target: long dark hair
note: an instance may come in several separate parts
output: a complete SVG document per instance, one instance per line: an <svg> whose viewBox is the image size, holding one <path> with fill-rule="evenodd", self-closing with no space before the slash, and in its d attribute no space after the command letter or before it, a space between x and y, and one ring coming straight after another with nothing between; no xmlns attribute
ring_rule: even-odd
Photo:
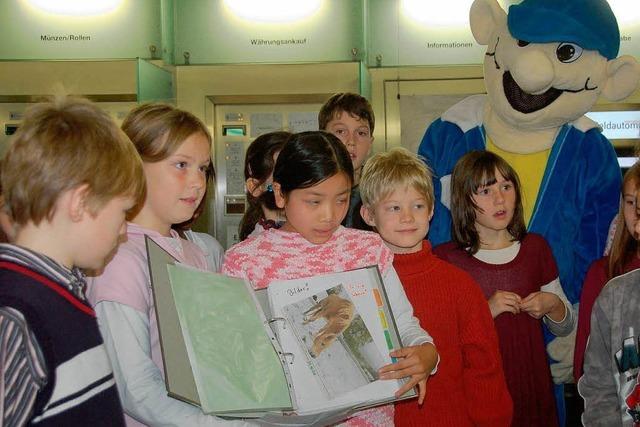
<svg viewBox="0 0 640 427"><path fill-rule="evenodd" d="M284 131L278 131L261 135L254 140L249 146L246 151L244 171L245 181L251 178L257 180L257 185L260 186L264 185L272 173L275 165L274 155L280 151L292 134ZM239 228L239 236L241 241L246 239L254 229L256 224L264 217L263 206L268 209L273 210L277 210L273 196L266 191L257 198L247 189L246 194L248 206L241 220Z"/></svg>
<svg viewBox="0 0 640 427"><path fill-rule="evenodd" d="M285 196L294 190L311 187L339 173L345 173L352 186L354 178L353 165L346 147L336 136L323 131L310 131L296 134L286 143L279 155L274 170L274 182L280 183L281 191Z"/></svg>
<svg viewBox="0 0 640 427"><path fill-rule="evenodd" d="M489 151L471 151L459 159L453 171L451 181L451 210L453 227L452 232L453 241L461 248L465 250L470 254L474 254L479 250L480 244L479 236L475 225L477 206L473 198L479 188L496 183L496 170L506 179L513 183L516 197L513 218L506 228L515 241L522 241L526 234L519 178L516 172L503 158Z"/></svg>

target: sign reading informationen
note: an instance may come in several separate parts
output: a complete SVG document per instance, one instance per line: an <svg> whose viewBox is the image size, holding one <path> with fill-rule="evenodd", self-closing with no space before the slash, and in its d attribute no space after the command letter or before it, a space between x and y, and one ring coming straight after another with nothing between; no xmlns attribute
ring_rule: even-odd
<svg viewBox="0 0 640 427"><path fill-rule="evenodd" d="M442 48L446 49L469 48L473 47L475 43L469 42L461 42L454 41L450 42L427 42L426 47L430 49L434 48L438 49L442 49Z"/></svg>

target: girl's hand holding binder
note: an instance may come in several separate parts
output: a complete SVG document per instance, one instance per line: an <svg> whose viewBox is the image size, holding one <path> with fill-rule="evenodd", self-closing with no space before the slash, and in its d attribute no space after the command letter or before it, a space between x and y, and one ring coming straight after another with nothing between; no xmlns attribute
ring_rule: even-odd
<svg viewBox="0 0 640 427"><path fill-rule="evenodd" d="M379 378L384 380L389 379L399 379L409 377L411 379L399 389L395 394L396 398L401 396L415 386L419 385L419 398L418 403L422 404L426 394L426 382L428 377L437 365L438 358L438 354L435 347L432 343L425 343L420 345L405 347L391 352L390 356L394 358L401 359L398 362L386 365L379 370Z"/></svg>

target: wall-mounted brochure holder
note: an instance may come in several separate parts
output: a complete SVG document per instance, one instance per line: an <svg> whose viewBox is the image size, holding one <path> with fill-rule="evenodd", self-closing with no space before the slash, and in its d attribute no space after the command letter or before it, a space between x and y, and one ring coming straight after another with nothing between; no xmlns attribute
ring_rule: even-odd
<svg viewBox="0 0 640 427"><path fill-rule="evenodd" d="M376 266L334 274L272 283L266 290L254 291L246 281L181 265L151 239L147 238L148 258L164 363L165 380L169 396L200 406L205 413L237 418L260 418L259 423L270 425L329 425L345 419L359 410L397 400L394 395L403 381L377 379L377 372L380 367L393 362L388 354L390 349L402 346L379 273ZM414 397L416 391L412 390L401 398Z"/></svg>

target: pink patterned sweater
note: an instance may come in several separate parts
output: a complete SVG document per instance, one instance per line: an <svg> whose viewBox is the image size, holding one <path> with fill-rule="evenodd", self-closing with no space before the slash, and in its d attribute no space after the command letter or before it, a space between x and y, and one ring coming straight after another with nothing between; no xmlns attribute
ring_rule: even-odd
<svg viewBox="0 0 640 427"><path fill-rule="evenodd" d="M317 245L309 242L298 233L274 229L270 229L235 245L226 252L222 273L230 276L248 279L254 289L265 289L272 281L292 279L349 270L377 264L383 278L398 327L404 345L414 345L432 341L431 337L420 327L392 265L393 255L378 234L347 228L341 226L325 244ZM392 426L394 415L392 404L359 412L345 423L350 426Z"/></svg>
<svg viewBox="0 0 640 427"><path fill-rule="evenodd" d="M392 265L393 255L377 234L339 227L329 241L320 245L313 244L296 232L287 232L272 228L235 245L226 252L222 272L227 275L247 279L256 290L266 288L271 281L293 279L349 270L377 264L382 275L386 273Z"/></svg>

